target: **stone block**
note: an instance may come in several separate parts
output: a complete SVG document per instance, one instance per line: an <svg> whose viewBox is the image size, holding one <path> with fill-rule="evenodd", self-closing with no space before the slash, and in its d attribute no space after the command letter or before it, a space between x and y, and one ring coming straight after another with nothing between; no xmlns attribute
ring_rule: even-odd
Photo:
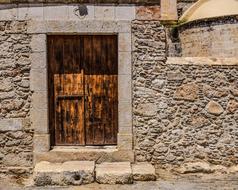
<svg viewBox="0 0 238 190"><path fill-rule="evenodd" d="M77 5L70 5L68 6L69 16L69 20L93 20L94 18L94 7L96 6L90 5L86 5L87 14L85 15L80 16L79 11L77 11L78 7Z"/></svg>
<svg viewBox="0 0 238 190"><path fill-rule="evenodd" d="M29 4L31 5L25 4L19 4L18 7L18 19L21 20L38 20L36 21L42 20L44 19L43 14L43 4L35 4L33 5Z"/></svg>
<svg viewBox="0 0 238 190"><path fill-rule="evenodd" d="M178 19L177 8L177 0L161 0L161 20L176 20Z"/></svg>
<svg viewBox="0 0 238 190"><path fill-rule="evenodd" d="M133 76L130 75L118 75L118 85L119 83L118 89L118 93L119 101L131 101L132 91L131 77Z"/></svg>
<svg viewBox="0 0 238 190"><path fill-rule="evenodd" d="M125 134L119 133L118 136L118 143L117 148L120 150L132 150L133 140L133 135L131 134Z"/></svg>
<svg viewBox="0 0 238 190"><path fill-rule="evenodd" d="M45 70L47 67L47 57L46 52L37 52L30 54L30 58L31 66L32 69L41 69Z"/></svg>
<svg viewBox="0 0 238 190"><path fill-rule="evenodd" d="M119 33L119 37L118 41L119 45L118 44L119 48L119 52L131 52L131 48L132 50L131 46L132 42L131 44L132 38L131 40L132 36L131 38L131 33Z"/></svg>
<svg viewBox="0 0 238 190"><path fill-rule="evenodd" d="M152 164L148 163L141 162L143 163L137 163L132 165L133 180L134 179L136 181L152 181L156 180L156 176L155 169Z"/></svg>
<svg viewBox="0 0 238 190"><path fill-rule="evenodd" d="M175 99L181 100L194 101L198 98L199 89L198 85L197 85L194 83L187 83L189 84L184 84L177 88L175 94Z"/></svg>
<svg viewBox="0 0 238 190"><path fill-rule="evenodd" d="M43 7L44 15L44 20L68 20L69 17L68 12L68 6L62 5L46 5Z"/></svg>
<svg viewBox="0 0 238 190"><path fill-rule="evenodd" d="M46 91L41 91L37 92L34 92L32 95L32 106L34 110L34 108L37 109L43 109L47 110L48 106L48 97Z"/></svg>
<svg viewBox="0 0 238 190"><path fill-rule="evenodd" d="M34 20L29 20L28 22L27 33L32 34L43 34L47 32L46 21L42 21L38 20L40 21L36 20L38 21Z"/></svg>
<svg viewBox="0 0 238 190"><path fill-rule="evenodd" d="M95 6L95 19L102 20L114 20L115 18L115 7L113 6Z"/></svg>
<svg viewBox="0 0 238 190"><path fill-rule="evenodd" d="M132 175L131 166L129 162L111 162L113 163L104 162L104 163L96 165L96 181L101 184L129 184L133 182L132 177Z"/></svg>
<svg viewBox="0 0 238 190"><path fill-rule="evenodd" d="M11 5L0 5L0 20L16 20L17 18L17 5L13 5L15 4Z"/></svg>
<svg viewBox="0 0 238 190"><path fill-rule="evenodd" d="M136 9L136 19L141 20L160 20L161 14L160 10L160 6L137 6Z"/></svg>
<svg viewBox="0 0 238 190"><path fill-rule="evenodd" d="M21 119L0 119L0 132L11 131L23 130L23 126L22 121Z"/></svg>
<svg viewBox="0 0 238 190"><path fill-rule="evenodd" d="M123 20L125 21L117 21L117 27L115 31L116 32L121 33L119 32L126 33L131 33L131 21L129 21Z"/></svg>
<svg viewBox="0 0 238 190"><path fill-rule="evenodd" d="M94 182L94 173L95 165L93 161L70 161L62 163L52 163L44 161L37 164L36 165L34 170L34 174L33 178L34 178L35 185L39 186L54 185L75 185L88 184Z"/></svg>
<svg viewBox="0 0 238 190"><path fill-rule="evenodd" d="M206 108L207 112L214 115L218 116L222 114L224 111L224 110L221 105L217 102L213 101L211 101L207 104Z"/></svg>
<svg viewBox="0 0 238 190"><path fill-rule="evenodd" d="M33 52L46 52L46 35L44 34L35 34L37 35L33 35L30 46L31 46Z"/></svg>
<svg viewBox="0 0 238 190"><path fill-rule="evenodd" d="M135 6L130 6L126 5L128 6L117 6L115 9L115 19L118 20L134 20L135 18Z"/></svg>
<svg viewBox="0 0 238 190"><path fill-rule="evenodd" d="M81 22L77 21L68 21L60 20L62 21L56 20L58 21L52 20L46 22L47 32L49 33L53 33L62 32L60 33L68 32L75 33L73 32L78 32L78 28L82 27L81 26Z"/></svg>
<svg viewBox="0 0 238 190"><path fill-rule="evenodd" d="M178 71L169 71L171 72L167 72L167 79L170 81L183 81L185 78L184 74Z"/></svg>
<svg viewBox="0 0 238 190"><path fill-rule="evenodd" d="M47 91L47 73L46 69L32 69L30 72L30 86L31 90L36 91Z"/></svg>
<svg viewBox="0 0 238 190"><path fill-rule="evenodd" d="M30 116L33 127L36 133L40 133L47 134L49 130L48 127L48 113L47 109L31 109L30 112Z"/></svg>
<svg viewBox="0 0 238 190"><path fill-rule="evenodd" d="M50 135L48 134L34 134L33 143L33 148L34 152L48 152L50 149Z"/></svg>
<svg viewBox="0 0 238 190"><path fill-rule="evenodd" d="M132 134L133 129L132 131L132 124L131 126L127 125L129 126L123 126L119 124L120 125L119 129L119 133L122 134ZM132 120L132 119L131 118L131 120Z"/></svg>
<svg viewBox="0 0 238 190"><path fill-rule="evenodd" d="M142 116L151 117L156 115L158 110L158 106L154 103L141 103L143 104L139 104L136 109L135 112L135 113L140 115Z"/></svg>
<svg viewBox="0 0 238 190"><path fill-rule="evenodd" d="M119 114L118 112L119 118L119 126L125 126L123 127L128 126L132 126L132 106L131 101L120 101L120 98L119 101L118 108L119 110Z"/></svg>
<svg viewBox="0 0 238 190"><path fill-rule="evenodd" d="M118 71L119 75L131 75L132 71L132 63L131 52L119 52L119 53L118 57L119 55Z"/></svg>

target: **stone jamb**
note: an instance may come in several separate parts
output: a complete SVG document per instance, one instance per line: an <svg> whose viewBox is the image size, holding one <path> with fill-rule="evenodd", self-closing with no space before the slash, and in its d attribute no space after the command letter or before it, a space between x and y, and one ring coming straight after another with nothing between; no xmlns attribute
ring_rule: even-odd
<svg viewBox="0 0 238 190"><path fill-rule="evenodd" d="M34 139L34 146L33 150L34 154L39 154L50 152L50 145L48 117L48 100L47 77L47 52L46 43L47 35L58 34L63 34L67 35L74 34L78 35L87 33L88 34L118 34L118 76L119 106L118 104L119 112L119 126L117 152L124 151L133 150L132 119L132 89L131 85L132 81L131 68L131 21L102 21L98 20L82 21L40 21L28 21L29 26L27 32L33 35L31 46L32 50L31 58L32 66L30 77L31 85L31 90L34 92L32 98L31 121L35 130Z"/></svg>

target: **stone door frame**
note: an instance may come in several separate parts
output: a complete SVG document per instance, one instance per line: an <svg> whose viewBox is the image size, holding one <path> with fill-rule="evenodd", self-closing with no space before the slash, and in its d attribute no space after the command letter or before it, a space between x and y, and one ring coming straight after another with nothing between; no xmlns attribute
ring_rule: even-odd
<svg viewBox="0 0 238 190"><path fill-rule="evenodd" d="M48 21L35 21L28 21L28 29L27 33L32 35L31 48L32 48L31 61L32 66L30 73L30 87L33 93L32 96L32 106L30 114L32 123L34 130L34 141L33 152L34 156L39 153L39 154L50 152L50 137L48 117L48 88L47 83L48 77L47 64L47 35L54 35L61 34L68 35L75 34L73 35L88 34L118 34L118 102L119 100L118 108L119 112L118 135L118 143L116 149L118 151L129 151L133 152L132 117L132 65L131 54L132 50L131 29L131 21L112 21L90 20L85 21L81 20L73 21L64 21L60 20Z"/></svg>

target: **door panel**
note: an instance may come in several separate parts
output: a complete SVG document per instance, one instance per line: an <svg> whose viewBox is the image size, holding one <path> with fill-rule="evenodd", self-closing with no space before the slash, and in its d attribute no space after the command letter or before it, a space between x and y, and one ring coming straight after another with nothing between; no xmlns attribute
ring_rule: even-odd
<svg viewBox="0 0 238 190"><path fill-rule="evenodd" d="M84 145L85 143L84 136L85 138L84 131L84 89L83 72L80 74L58 74L54 75L54 83L55 105L55 112L56 110L55 118L56 130L55 137L57 145L63 144L64 145L70 144L75 145Z"/></svg>
<svg viewBox="0 0 238 190"><path fill-rule="evenodd" d="M85 91L87 95L85 103L85 111L86 109L85 116L86 144L90 145L111 144L116 143L117 123L117 108L118 104L117 99L117 76L115 75L107 76L109 75L85 75L85 81L86 87Z"/></svg>
<svg viewBox="0 0 238 190"><path fill-rule="evenodd" d="M69 36L60 35L56 36L48 36L48 73L49 101L49 120L52 145L112 145L117 143L118 121L118 86L117 37L116 35L91 35Z"/></svg>

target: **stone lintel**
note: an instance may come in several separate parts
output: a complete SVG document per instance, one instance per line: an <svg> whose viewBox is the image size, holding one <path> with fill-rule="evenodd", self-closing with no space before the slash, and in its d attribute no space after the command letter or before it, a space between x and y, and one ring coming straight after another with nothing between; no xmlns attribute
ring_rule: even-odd
<svg viewBox="0 0 238 190"><path fill-rule="evenodd" d="M73 3L79 3L102 4L133 4L148 5L152 5L156 4L159 5L160 3L160 1L158 0L20 0L22 1L16 0L0 0L1 4L16 4L20 2L21 4L36 3L46 3L44 4L51 3L49 4L56 3L64 3L68 4Z"/></svg>

